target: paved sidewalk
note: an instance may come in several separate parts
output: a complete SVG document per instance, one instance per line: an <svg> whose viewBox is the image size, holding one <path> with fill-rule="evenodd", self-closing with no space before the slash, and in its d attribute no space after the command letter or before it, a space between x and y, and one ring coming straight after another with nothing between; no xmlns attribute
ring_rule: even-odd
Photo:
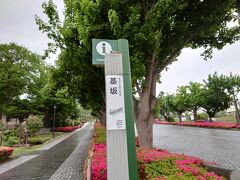
<svg viewBox="0 0 240 180"><path fill-rule="evenodd" d="M87 150L90 139L91 141L93 130L93 124L87 123L85 127L78 130L73 133L67 137L62 137L56 141L54 141L37 151L32 155L31 154L21 158L23 163L17 164L17 166L7 171L0 174L0 180L34 180L57 179L67 179L72 180L79 179L83 179L82 175L84 167L84 162L87 157ZM1 170L1 166L7 166L3 163L0 167ZM62 142L59 142L61 138Z"/></svg>
<svg viewBox="0 0 240 180"><path fill-rule="evenodd" d="M153 145L154 147L168 150L174 153L181 153L193 156L199 157L207 161L214 162L226 167L240 170L240 131L223 130L217 129L202 128L181 126L169 125L153 125Z"/></svg>

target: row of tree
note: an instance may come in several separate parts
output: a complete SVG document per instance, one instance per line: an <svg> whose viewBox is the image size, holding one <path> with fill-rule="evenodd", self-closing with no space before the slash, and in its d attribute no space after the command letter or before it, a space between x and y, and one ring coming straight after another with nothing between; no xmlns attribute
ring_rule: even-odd
<svg viewBox="0 0 240 180"><path fill-rule="evenodd" d="M45 127L52 127L54 104L57 108L56 121L56 126L63 125L67 117L75 118L80 115L79 113L84 111L77 104L76 99L69 95L67 87L58 88L57 81L53 77L55 68L46 65L39 55L31 52L27 49L14 43L8 44L0 44L0 119L3 114L6 115L7 119L16 118L21 122L31 114L43 116L44 124Z"/></svg>
<svg viewBox="0 0 240 180"><path fill-rule="evenodd" d="M212 52L214 48L221 49L228 43L233 43L239 39L239 16L240 4L238 0L180 0L169 0L139 1L133 0L129 1L101 0L65 0L64 18L64 22L60 21L56 7L51 0L43 4L43 10L49 19L46 23L36 16L36 21L41 31L47 33L48 37L53 40L49 47L49 52L54 52L58 47L61 51L57 66L57 71L55 75L62 86L67 85L69 93L78 99L84 107L90 107L101 121L104 125L105 119L105 95L104 72L103 68L92 66L91 61L92 44L91 43L92 38L105 39L119 39L124 38L129 40L132 81L134 92L138 96L133 96L135 109L136 124L139 134L141 146L152 147L152 124L154 121L154 111L157 101L156 88L156 84L160 79L160 74L167 66L176 61L183 48L189 47L194 48L204 47L205 58L211 58ZM228 22L234 22L232 26L228 26Z"/></svg>
<svg viewBox="0 0 240 180"><path fill-rule="evenodd" d="M240 75L232 75L228 76L222 75L218 76L216 72L213 75L209 75L207 80L204 80L204 84L199 83L195 82L190 82L189 85L183 86L178 87L176 94L167 94L161 91L159 98L159 102L156 108L155 112L160 114L168 121L172 120L171 113L177 113L178 117L179 117L179 121L182 121L181 117L183 112L188 111L192 111L195 122L197 119L197 111L201 108L209 115L210 122L217 112L225 110L232 104L235 106L236 112L236 119L237 123L240 123L240 116L237 101L237 97L240 91Z"/></svg>

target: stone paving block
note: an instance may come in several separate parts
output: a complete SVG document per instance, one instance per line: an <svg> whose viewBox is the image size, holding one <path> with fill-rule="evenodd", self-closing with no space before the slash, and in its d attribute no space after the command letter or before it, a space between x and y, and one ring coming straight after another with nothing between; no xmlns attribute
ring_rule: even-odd
<svg viewBox="0 0 240 180"><path fill-rule="evenodd" d="M223 130L217 129L212 129L191 127L168 125L154 125L153 130L153 146L157 148L169 150L170 152L177 153L182 153L188 155L199 157L206 161L215 162L220 165L225 166L231 169L240 169L240 131Z"/></svg>

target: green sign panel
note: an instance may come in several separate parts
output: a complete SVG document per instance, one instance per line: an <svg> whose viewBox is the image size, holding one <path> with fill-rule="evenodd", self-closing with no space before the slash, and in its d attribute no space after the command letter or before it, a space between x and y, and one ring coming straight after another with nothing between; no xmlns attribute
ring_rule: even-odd
<svg viewBox="0 0 240 180"><path fill-rule="evenodd" d="M97 65L104 65L104 63L105 55L111 53L113 51L117 51L118 49L118 41L116 40L98 39L92 39L92 64Z"/></svg>

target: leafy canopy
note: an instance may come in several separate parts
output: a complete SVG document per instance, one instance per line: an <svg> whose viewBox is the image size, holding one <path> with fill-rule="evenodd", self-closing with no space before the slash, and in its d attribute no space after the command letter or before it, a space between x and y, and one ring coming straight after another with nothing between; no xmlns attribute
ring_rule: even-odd
<svg viewBox="0 0 240 180"><path fill-rule="evenodd" d="M2 112L4 106L11 102L15 99L19 98L19 96L25 93L27 94L29 99L37 97L39 89L43 87L43 82L46 77L44 75L45 71L44 70L45 67L43 62L39 56L31 52L27 49L14 43L8 44L0 44L0 112Z"/></svg>
<svg viewBox="0 0 240 180"><path fill-rule="evenodd" d="M149 65L154 65L155 73L159 73L177 58L183 48L188 47L196 48L201 47L207 48L204 54L206 58L211 56L213 48L221 49L226 44L239 40L239 26L228 27L228 22L233 21L238 22L239 18L235 15L239 10L239 2L235 0L196 0L192 1L186 0L137 1L117 1L113 0L109 1L101 0L96 1L90 0L65 0L65 18L63 26L59 20L55 5L51 0L47 3L43 3L43 8L49 19L48 23L43 22L40 18L36 16L36 21L42 31L47 32L49 37L54 40L56 47L60 47L64 51L62 56L59 61L60 71L67 71L70 79L69 85L72 84L82 87L82 80L83 76L89 76L79 72L86 70L95 77L88 80L93 81L98 77L103 80L102 76L103 72L97 68L87 67L91 65L91 39L94 38L112 39L125 38L129 40L133 83L138 82L144 90L147 81L146 74L149 70ZM79 88L81 92L93 96L95 92L86 92L85 88ZM73 80L72 74L76 76L79 80ZM50 49L53 49L53 42ZM104 87L104 84L99 85Z"/></svg>
<svg viewBox="0 0 240 180"><path fill-rule="evenodd" d="M159 80L159 74L170 64L176 60L183 48L189 47L194 48L203 47L205 50L203 54L206 59L211 57L213 48L222 49L227 43L233 43L239 39L240 30L238 13L240 8L239 0L173 0L139 1L133 0L129 1L103 0L65 0L65 18L63 24L59 20L55 6L51 0L43 5L44 11L49 18L49 22L43 22L40 18L36 18L37 23L42 31L47 33L49 38L54 41L50 46L50 52L54 51L54 46L61 49L61 53L58 63L58 71L56 71L56 79L62 87L67 86L69 93L74 95L84 107L92 108L96 114L105 114L104 72L102 68L92 66L91 61L91 42L92 38L106 39L117 39L124 38L129 40L131 68L132 79L134 92L138 94L140 98L136 114L137 119L136 122L143 122L142 124L151 126L156 100L156 84ZM146 132L147 140L144 142L151 142L151 129L143 129L142 131ZM235 21L234 26L227 26L230 21ZM143 132L140 136L144 136Z"/></svg>

